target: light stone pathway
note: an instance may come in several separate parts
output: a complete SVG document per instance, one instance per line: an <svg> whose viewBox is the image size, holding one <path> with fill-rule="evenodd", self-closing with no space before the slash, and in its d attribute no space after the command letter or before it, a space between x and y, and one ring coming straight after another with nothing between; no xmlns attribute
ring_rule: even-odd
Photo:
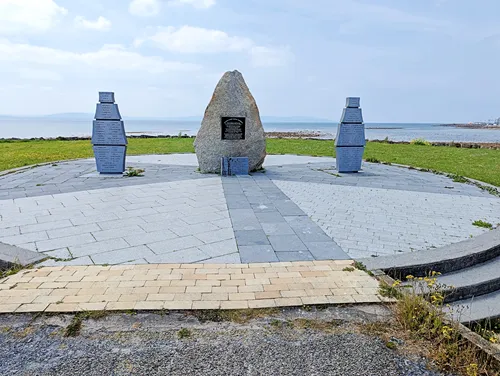
<svg viewBox="0 0 500 376"><path fill-rule="evenodd" d="M275 184L303 210L345 251L353 258L387 255L403 252L409 252L438 247L458 242L483 233L484 229L471 225L475 220L482 219L495 224L500 222L500 200L493 196L487 197L462 196L400 190L335 185L274 180Z"/></svg>
<svg viewBox="0 0 500 376"><path fill-rule="evenodd" d="M0 201L0 242L43 253L60 261L50 260L43 265L74 265L177 262L190 263L210 259L214 262L240 262L220 178L212 178L111 188Z"/></svg>
<svg viewBox="0 0 500 376"><path fill-rule="evenodd" d="M99 266L57 266L23 271L0 281L0 313L43 312L70 312L104 310L146 310L237 309L278 307L327 304L379 303L386 300L378 295L378 281L362 271L352 268L347 271L353 262L348 260L338 261L322 261L246 264L162 264Z"/></svg>
<svg viewBox="0 0 500 376"><path fill-rule="evenodd" d="M339 259L366 257L413 251L454 243L487 231L472 225L473 221L481 219L494 224L500 222L500 200L475 186L453 182L447 177L397 167L365 163L362 172L355 174L335 174L333 158L298 156L268 156L265 163L266 171L245 177L227 178L197 173L195 154L175 154L171 155L132 156L127 159L127 165L146 169L145 177L131 178L98 176L92 159L51 164L0 176L0 242L43 253L53 259L44 262L46 266L65 265L172 263L237 263Z"/></svg>

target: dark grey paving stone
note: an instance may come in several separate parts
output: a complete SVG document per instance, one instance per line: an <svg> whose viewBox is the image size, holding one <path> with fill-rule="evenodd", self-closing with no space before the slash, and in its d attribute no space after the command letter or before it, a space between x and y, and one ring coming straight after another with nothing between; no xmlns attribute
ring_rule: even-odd
<svg viewBox="0 0 500 376"><path fill-rule="evenodd" d="M243 263L270 262L276 262L280 261L276 255L273 248L269 244L268 246L262 245L256 245L252 246L238 246L242 264Z"/></svg>
<svg viewBox="0 0 500 376"><path fill-rule="evenodd" d="M286 216L303 215L304 213L296 204L291 201L279 201L274 203L278 211L284 216Z"/></svg>
<svg viewBox="0 0 500 376"><path fill-rule="evenodd" d="M332 242L332 239L322 231L321 232L314 230L310 231L309 233L307 229L300 231L299 229L295 229L295 232L302 241L306 243L319 242Z"/></svg>
<svg viewBox="0 0 500 376"><path fill-rule="evenodd" d="M257 213L255 214L257 218L261 224L268 223L286 223L286 222L282 215L278 212L266 212L262 213Z"/></svg>
<svg viewBox="0 0 500 376"><path fill-rule="evenodd" d="M248 208L246 209L232 209L230 212L230 216L232 220L242 220L247 219L251 220L256 218L255 214L252 208Z"/></svg>
<svg viewBox="0 0 500 376"><path fill-rule="evenodd" d="M253 204L264 204L264 205L268 204L272 204L272 201L266 196L248 196L247 198L250 203Z"/></svg>
<svg viewBox="0 0 500 376"><path fill-rule="evenodd" d="M302 215L286 216L284 216L285 221L293 228L299 228L305 225L312 223L312 222L308 216L304 213Z"/></svg>
<svg viewBox="0 0 500 376"><path fill-rule="evenodd" d="M305 243L309 250L316 260L347 260L351 259L335 242L332 241L328 242L321 242Z"/></svg>
<svg viewBox="0 0 500 376"><path fill-rule="evenodd" d="M261 245L270 245L269 240L263 230L235 230L235 235L236 241L238 246Z"/></svg>
<svg viewBox="0 0 500 376"><path fill-rule="evenodd" d="M235 200L231 202L227 202L227 205L228 209L251 209L251 205L246 199L244 200L237 201Z"/></svg>
<svg viewBox="0 0 500 376"><path fill-rule="evenodd" d="M295 235L295 233L293 229L285 222L282 222L278 223L262 223L262 227L266 235Z"/></svg>
<svg viewBox="0 0 500 376"><path fill-rule="evenodd" d="M252 220L248 220L244 219L245 220L232 220L232 224L233 230L238 231L261 231L262 227L260 223L257 219Z"/></svg>
<svg viewBox="0 0 500 376"><path fill-rule="evenodd" d="M246 197L243 193L237 194L229 194L225 192L225 188L224 190L226 202L235 202L248 201Z"/></svg>
<svg viewBox="0 0 500 376"><path fill-rule="evenodd" d="M306 251L308 250L306 246L300 239L297 235L269 235L269 241L277 253L278 252Z"/></svg>
<svg viewBox="0 0 500 376"><path fill-rule="evenodd" d="M269 203L265 204L257 204L253 203L255 204L251 204L250 203L251 207L256 214L259 213L273 212L277 212L277 210L274 205Z"/></svg>
<svg viewBox="0 0 500 376"><path fill-rule="evenodd" d="M299 251L297 252L277 252L276 254L280 262L297 261L314 261L314 258L312 254L308 251Z"/></svg>

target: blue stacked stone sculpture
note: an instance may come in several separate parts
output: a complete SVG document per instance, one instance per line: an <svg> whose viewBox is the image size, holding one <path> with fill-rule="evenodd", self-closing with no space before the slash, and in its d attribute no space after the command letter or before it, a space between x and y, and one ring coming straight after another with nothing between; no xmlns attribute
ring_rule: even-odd
<svg viewBox="0 0 500 376"><path fill-rule="evenodd" d="M348 97L346 101L346 106L343 111L341 121L338 127L335 143L336 157L336 167L338 171L342 173L357 172L361 169L362 159L366 142L365 135L365 131L359 97Z"/></svg>
<svg viewBox="0 0 500 376"><path fill-rule="evenodd" d="M122 174L125 170L125 165L127 142L124 126L117 104L114 103L114 93L110 92L99 92L99 103L97 104L92 136L93 149L96 161L97 171L102 174Z"/></svg>

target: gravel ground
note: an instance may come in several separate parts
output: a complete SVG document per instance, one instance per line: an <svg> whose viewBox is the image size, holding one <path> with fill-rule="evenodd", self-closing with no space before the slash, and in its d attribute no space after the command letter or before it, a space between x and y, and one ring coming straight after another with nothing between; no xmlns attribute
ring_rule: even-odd
<svg viewBox="0 0 500 376"><path fill-rule="evenodd" d="M245 324L226 322L200 322L197 318L183 313L130 315L116 314L96 320L85 320L81 332L77 337L63 337L62 333L73 317L69 315L35 318L29 315L0 315L0 375L7 375L247 375L347 375L394 376L398 375L435 376L440 374L427 370L425 360L412 358L390 349L378 338L357 333L354 328L357 323L377 320L384 317L384 313L350 308L332 308L322 311L306 312L299 309L284 311L270 317L255 319ZM328 330L299 329L288 326L287 321L292 319L303 318L320 322L336 320L336 325ZM178 332L183 327L190 336L180 339Z"/></svg>

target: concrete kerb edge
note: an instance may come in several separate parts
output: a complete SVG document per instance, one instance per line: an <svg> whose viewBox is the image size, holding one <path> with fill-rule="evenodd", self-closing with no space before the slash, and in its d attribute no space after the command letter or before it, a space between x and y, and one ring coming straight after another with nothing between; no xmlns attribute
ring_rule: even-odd
<svg viewBox="0 0 500 376"><path fill-rule="evenodd" d="M15 173L21 172L23 171L32 169L37 167L41 167L53 164L60 163L77 161L81 161L89 158L78 158L76 159L60 160L48 162L44 162L26 166L19 167L7 170L1 171L0 172L0 177Z"/></svg>
<svg viewBox="0 0 500 376"><path fill-rule="evenodd" d="M0 177L10 174L20 172L26 170L32 169L37 167L41 167L49 165L58 163L62 163L78 161L82 161L87 160L92 158L80 158L63 160L59 160L47 162L43 162L31 165L19 167L7 170L0 171ZM195 154L188 152L183 153L179 152L174 153L154 154L139 154L127 155L130 156L140 156L159 155L182 154Z"/></svg>
<svg viewBox="0 0 500 376"><path fill-rule="evenodd" d="M394 163L382 162L380 163L383 164L397 167L401 168L412 169L422 172L424 172L435 173L432 171L435 171L442 174L451 174L443 171L441 171L407 165ZM499 187L482 181L465 176L462 176L467 180L468 180L475 185L479 184L480 185L484 186L498 190L500 189ZM374 163L372 162L366 162L369 163Z"/></svg>
<svg viewBox="0 0 500 376"><path fill-rule="evenodd" d="M384 272L402 279L407 275L425 275L433 271L437 271L443 273L447 273L455 271L487 261L500 256L500 241L477 250L473 243L482 243L482 238L491 234L488 232L474 238L465 240L457 243L438 248L422 251L418 251L419 259L417 263L402 263L397 261L408 257L408 255L402 254L398 255L384 256L374 259L358 259L370 268L383 270ZM458 249L463 248L466 243L466 249L472 249L472 251L462 253L458 257L454 257L453 249ZM425 261L425 255L432 255L430 260ZM500 235L500 227L490 231L494 231ZM432 256L442 254L442 257L433 259Z"/></svg>
<svg viewBox="0 0 500 376"><path fill-rule="evenodd" d="M456 321L453 321L448 317L449 323L456 323L460 335L464 338L475 347L498 367L500 367L500 351L493 345L476 333L464 325ZM390 286L394 285L395 280L390 276L386 274L381 270L373 270L371 271L374 275L380 282L385 283ZM405 293L404 289L402 293Z"/></svg>

